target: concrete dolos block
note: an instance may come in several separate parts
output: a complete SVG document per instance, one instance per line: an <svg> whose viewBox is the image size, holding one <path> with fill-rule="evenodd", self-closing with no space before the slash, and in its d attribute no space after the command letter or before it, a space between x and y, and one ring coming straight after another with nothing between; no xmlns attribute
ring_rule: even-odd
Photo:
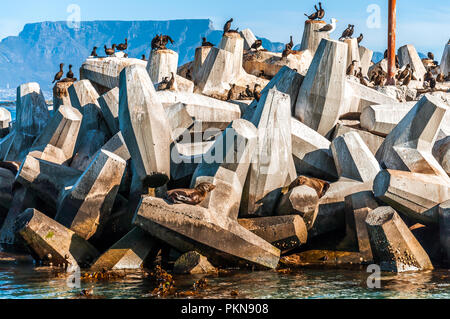
<svg viewBox="0 0 450 319"><path fill-rule="evenodd" d="M82 115L78 110L70 106L66 106L62 105L54 114L48 124L37 138L32 146L32 150L44 151L47 145L51 145L62 150L66 161L71 159L74 154L75 147L82 120Z"/></svg>
<svg viewBox="0 0 450 319"><path fill-rule="evenodd" d="M380 105L375 105L369 106L363 109L360 119L361 121L361 127L368 130L369 132L385 137L391 133L392 131L400 122L411 110L416 104L416 102L408 102L404 103L400 103Z"/></svg>
<svg viewBox="0 0 450 319"><path fill-rule="evenodd" d="M375 156L380 164L388 169L399 170L424 174L432 174L440 176L448 183L450 183L450 178L442 168L432 154L432 149L435 142L448 107L439 99L427 93L393 130L387 137Z"/></svg>
<svg viewBox="0 0 450 319"><path fill-rule="evenodd" d="M324 39L330 39L329 32L315 32L317 31L325 26L327 22L321 21L316 21L306 20L304 30L302 41L300 48L300 51L306 50L310 50L313 56L315 54L323 38Z"/></svg>
<svg viewBox="0 0 450 319"><path fill-rule="evenodd" d="M444 75L448 75L450 72L450 44L448 41L444 49L440 65L440 70Z"/></svg>
<svg viewBox="0 0 450 319"><path fill-rule="evenodd" d="M149 60L147 66L147 71L153 84L161 83L163 79L167 77L170 79L173 73L175 75L177 74L178 62L178 54L177 52L168 49L164 50L152 50L150 54Z"/></svg>
<svg viewBox="0 0 450 319"><path fill-rule="evenodd" d="M120 130L119 125L118 111L119 109L119 88L117 87L104 94L98 98L98 103L102 111L103 116L109 129L112 134L116 134Z"/></svg>
<svg viewBox="0 0 450 319"><path fill-rule="evenodd" d="M136 227L114 245L107 251L97 259L91 267L91 271L116 270L124 270L141 269L148 256L159 246L155 240L143 230Z"/></svg>
<svg viewBox="0 0 450 319"><path fill-rule="evenodd" d="M306 76L302 84L299 92L295 110L296 118L325 137L335 127L340 115L344 100L347 51L347 44L338 41L322 39Z"/></svg>
<svg viewBox="0 0 450 319"><path fill-rule="evenodd" d="M202 183L209 182L217 187L206 199L201 206L236 220L238 216L244 186L252 159L257 145L257 130L253 124L245 120L240 119L231 123L225 131L216 141L212 148L205 154L204 159L197 168L193 176L191 186L193 188Z"/></svg>
<svg viewBox="0 0 450 319"><path fill-rule="evenodd" d="M374 52L371 50L362 46L359 46L359 53L362 71L363 76L367 76L368 74L369 68L370 68Z"/></svg>
<svg viewBox="0 0 450 319"><path fill-rule="evenodd" d="M133 162L140 180L149 186L158 187L164 185L170 178L170 149L172 142L172 134L169 122L163 107L158 97L148 74L144 68L136 66L132 66L124 69L120 77L120 89L119 118L120 128L129 151L133 159Z"/></svg>
<svg viewBox="0 0 450 319"><path fill-rule="evenodd" d="M423 81L425 76L426 70L423 63L418 54L414 46L410 44L403 46L398 49L398 55L399 59L400 67L403 67L409 64L414 72L414 74L419 81Z"/></svg>
<svg viewBox="0 0 450 319"><path fill-rule="evenodd" d="M301 85L303 82L304 76L300 74L294 70L284 65L280 70L269 83L264 88L261 93L262 94L271 89L275 89L281 92L289 95L291 100L291 107L292 115L296 114L295 113L295 107L298 95Z"/></svg>
<svg viewBox="0 0 450 319"><path fill-rule="evenodd" d="M358 133L354 132L350 132L335 139L332 144L332 150L338 174L341 177L347 178L362 182L368 182L375 179L375 178L381 169L377 161Z"/></svg>
<svg viewBox="0 0 450 319"><path fill-rule="evenodd" d="M12 118L11 119L11 114L7 109L0 107L0 137L2 137L6 136L9 132L9 130Z"/></svg>
<svg viewBox="0 0 450 319"><path fill-rule="evenodd" d="M125 170L126 164L125 160L112 153L102 150L98 154L89 167L79 179L71 190L67 191L60 202L55 220L74 231L80 236L85 239L89 239L101 232L104 222L110 214Z"/></svg>
<svg viewBox="0 0 450 319"><path fill-rule="evenodd" d="M426 225L430 224L435 226L438 222L438 217L436 213L432 208L450 199L450 184L440 177L433 175L413 173L401 171L389 170L383 170L377 177L374 182L373 187L374 195L381 200L412 219L418 222Z"/></svg>
<svg viewBox="0 0 450 319"><path fill-rule="evenodd" d="M68 271L74 271L80 267L85 267L93 262L97 257L99 253L93 246L70 230L38 211L33 209L28 209L18 217L16 224L18 232L22 237L38 259L51 263L55 266L66 266Z"/></svg>
<svg viewBox="0 0 450 319"><path fill-rule="evenodd" d="M382 271L399 272L411 271L432 270L433 266L428 255L394 209L390 207L380 207L370 212L367 217L366 222L375 259L375 260L381 267Z"/></svg>
<svg viewBox="0 0 450 319"><path fill-rule="evenodd" d="M318 133L304 124L293 118L291 119L292 137L292 150L297 173L300 175L308 175L327 180L334 180L338 177L332 153L330 150L331 144L328 140Z"/></svg>
<svg viewBox="0 0 450 319"><path fill-rule="evenodd" d="M262 96L253 113L250 120L258 130L258 145L253 157L252 163L249 174L244 188L240 214L244 217L257 215L263 217L272 215L274 209L278 198L281 194L273 191L292 183L297 177L292 154L291 120L290 105L290 99L288 95L280 92L275 89L271 89Z"/></svg>
<svg viewBox="0 0 450 319"><path fill-rule="evenodd" d="M175 274L188 274L192 275L201 274L216 273L217 269L210 263L206 257L196 252L192 251L185 254L178 258L174 265L174 270L173 270Z"/></svg>
<svg viewBox="0 0 450 319"><path fill-rule="evenodd" d="M56 210L59 198L64 190L73 186L82 174L82 172L75 169L36 158L31 155L27 156L20 169L16 177L17 182L28 188L45 201L48 206Z"/></svg>
<svg viewBox="0 0 450 319"><path fill-rule="evenodd" d="M364 192L360 192L350 195L345 198L346 222L347 227L346 230L346 238L356 244L360 253L364 263L369 263L373 262L373 255L366 223L367 214L379 207L379 205L373 195L372 191L368 191Z"/></svg>
<svg viewBox="0 0 450 319"><path fill-rule="evenodd" d="M46 126L48 121L50 118L50 114L45 99L38 83L29 83L21 85L17 89L16 114L16 122L15 129L19 132L29 135L38 136Z"/></svg>
<svg viewBox="0 0 450 319"><path fill-rule="evenodd" d="M139 59L129 58L107 57L109 58L89 58L85 61L81 67L80 71L80 75L81 79L87 79L99 85L104 88L108 89L112 89L119 86L119 76L122 70L127 67L131 65L137 65L141 66L145 68L147 66L147 62Z"/></svg>
<svg viewBox="0 0 450 319"><path fill-rule="evenodd" d="M280 257L280 251L256 235L242 227L237 222L201 207L186 205L170 205L163 200L150 197L144 197L132 223L145 230L155 237L165 242L183 253L191 251L197 251L209 259L213 264L228 265L254 266L265 269L273 269L277 267Z"/></svg>
<svg viewBox="0 0 450 319"><path fill-rule="evenodd" d="M204 131L210 128L223 130L233 121L241 117L241 112L239 106L235 104L219 100L199 94L182 92L158 91L157 95L165 109L176 104L180 103L184 105L188 114L199 124L201 124L203 132Z"/></svg>
<svg viewBox="0 0 450 319"><path fill-rule="evenodd" d="M439 219L440 237L440 241L444 257L444 261L448 264L450 264L450 200L449 200L439 206Z"/></svg>
<svg viewBox="0 0 450 319"><path fill-rule="evenodd" d="M345 79L345 94L344 106L341 110L340 115L343 115L349 113L358 113L362 112L365 108L372 105L387 104L394 104L398 103L398 100L388 95L363 85L358 81L358 82L351 79Z"/></svg>
<svg viewBox="0 0 450 319"><path fill-rule="evenodd" d="M318 213L319 205L319 197L316 190L306 185L301 185L303 186L296 187L282 197L278 206L276 210L276 214L280 216L289 215L300 215L309 230L313 227L316 218Z"/></svg>
<svg viewBox="0 0 450 319"><path fill-rule="evenodd" d="M308 232L305 223L301 217L297 215L291 216L281 216L245 219L238 219L239 224L248 230L262 238L277 248L281 250L282 254L284 254L299 247L307 242Z"/></svg>
<svg viewBox="0 0 450 319"><path fill-rule="evenodd" d="M257 39L253 32L249 29L245 29L240 32L240 34L244 40L244 50L250 50L252 45L254 44ZM262 47L260 47L260 50L265 49Z"/></svg>
<svg viewBox="0 0 450 319"><path fill-rule="evenodd" d="M13 140L9 147L5 156L5 161L22 161L35 139L43 130L50 118L50 114L45 99L38 83L28 83L22 85L17 88L16 113L16 123L14 128L15 132Z"/></svg>

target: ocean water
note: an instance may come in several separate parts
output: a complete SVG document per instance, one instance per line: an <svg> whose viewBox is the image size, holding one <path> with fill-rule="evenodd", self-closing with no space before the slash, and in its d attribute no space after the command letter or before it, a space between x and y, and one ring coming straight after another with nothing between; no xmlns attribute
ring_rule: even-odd
<svg viewBox="0 0 450 319"><path fill-rule="evenodd" d="M364 271L354 270L308 269L303 269L287 274L282 274L274 271L258 272L237 272L224 275L206 277L208 281L207 287L192 298L199 299L231 299L231 290L239 293L238 298L249 299L450 299L450 271L444 270L414 273L392 274L382 274L381 289L368 289L367 282L369 274ZM47 267L35 267L31 265L13 265L0 263L0 299L69 299L78 298L82 289L93 289L95 298L108 299L147 299L156 298L151 294L155 286L144 272L129 273L125 278L115 281L82 282L78 288L69 288L67 276L55 275L55 271ZM177 291L191 291L194 283L204 277L194 276L174 276Z"/></svg>

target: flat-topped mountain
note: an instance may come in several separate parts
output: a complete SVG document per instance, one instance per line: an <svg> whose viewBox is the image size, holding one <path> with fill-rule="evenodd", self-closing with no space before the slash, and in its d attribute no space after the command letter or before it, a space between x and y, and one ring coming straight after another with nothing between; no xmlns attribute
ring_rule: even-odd
<svg viewBox="0 0 450 319"><path fill-rule="evenodd" d="M206 36L209 41L217 45L221 41L222 31L213 29L212 21L206 19L198 20L144 21L96 21L82 22L79 30L69 28L66 22L47 22L27 24L19 35L3 39L0 43L0 89L10 88L12 92L20 84L26 82L38 82L46 93L51 91L51 81L58 70L58 65L62 62L66 64L65 72L69 71L67 66L72 63L75 76L79 76L79 69L82 63L91 52L93 47L98 46L98 55L104 55L104 45L111 47L112 43L122 43L128 37L129 45L128 56L139 58L145 53L148 58L152 38L157 34L161 33L170 35L174 40L176 44L168 46L179 53L179 64L181 65L193 59L195 54L195 48L201 45L201 37ZM284 49L282 43L273 43L267 39L263 39L263 46L269 50L280 52ZM1 94L0 99L5 95Z"/></svg>

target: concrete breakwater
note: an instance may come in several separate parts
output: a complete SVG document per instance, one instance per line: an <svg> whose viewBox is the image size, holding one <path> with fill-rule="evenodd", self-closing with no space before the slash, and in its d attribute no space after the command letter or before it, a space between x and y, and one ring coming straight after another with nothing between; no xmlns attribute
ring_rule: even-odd
<svg viewBox="0 0 450 319"><path fill-rule="evenodd" d="M449 82L440 83L434 88L424 87L423 75L418 75L425 63L410 46L400 48L402 68L413 67L417 78L406 85L388 86L365 84L374 72L383 72L383 62L371 66L370 52L352 39L337 41L326 38L310 39L319 36L307 22L304 50L284 56L273 52L252 50L252 31L225 33L218 47L199 47L194 61L178 68L178 55L169 49L153 50L148 61L128 58L118 53L111 57L89 57L80 69L81 81L59 81L54 88L54 108L50 111L37 82L23 84L17 89L16 120L11 126L11 113L0 108L0 125L3 137L0 141L0 243L5 251L27 251L39 262L63 267L70 273L83 269L92 271L152 268L157 255L176 272L189 274L215 272L220 268L266 269L302 267L316 265L333 267L378 264L381 270L397 272L418 271L447 267L450 255L450 219ZM347 72L351 61L357 61L364 73L358 77ZM170 89L160 90L162 82L171 77L174 83ZM214 186L205 191L205 184Z"/></svg>

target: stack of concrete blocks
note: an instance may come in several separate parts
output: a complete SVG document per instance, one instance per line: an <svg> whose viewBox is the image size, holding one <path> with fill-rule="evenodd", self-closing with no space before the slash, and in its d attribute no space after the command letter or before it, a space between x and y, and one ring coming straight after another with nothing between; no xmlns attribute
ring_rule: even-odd
<svg viewBox="0 0 450 319"><path fill-rule="evenodd" d="M257 216L264 217L273 215L277 200L281 195L281 191L277 191L295 180L297 176L293 159L292 152L291 119L291 104L289 96L275 89L270 89L262 96L255 109L247 110L252 116L244 115L244 119L248 117L258 130L258 141L257 148L254 154L248 178L245 184L241 207L241 216Z"/></svg>
<svg viewBox="0 0 450 319"><path fill-rule="evenodd" d="M412 71L413 69L414 75L419 82L423 81L426 73L426 70L421 59L420 58L414 46L410 44L403 46L398 49L398 55L399 59L400 67L404 67L408 64L410 64Z"/></svg>
<svg viewBox="0 0 450 319"><path fill-rule="evenodd" d="M194 84L193 82L182 77L177 74L178 64L178 54L174 51L167 49L162 50L152 50L146 67L149 75L153 83L156 87L166 78L171 79L173 75L175 78L174 90L182 92L188 92L192 93L194 89Z"/></svg>
<svg viewBox="0 0 450 319"><path fill-rule="evenodd" d="M300 121L324 136L328 135L336 125L344 105L345 89L345 77L347 66L347 44L338 41L322 39L306 76L301 86L298 96L295 111L295 115Z"/></svg>
<svg viewBox="0 0 450 319"><path fill-rule="evenodd" d="M444 183L450 183L450 178L432 155L432 149L436 141L440 126L443 121L448 108L441 100L431 95L426 95L420 100L386 138L376 157L381 164L388 169L441 176Z"/></svg>
<svg viewBox="0 0 450 319"><path fill-rule="evenodd" d="M50 118L50 114L44 97L38 83L29 83L19 86L17 90L16 113L16 122L13 133L14 137L6 153L5 160L8 161L22 161L36 138L42 132Z"/></svg>

